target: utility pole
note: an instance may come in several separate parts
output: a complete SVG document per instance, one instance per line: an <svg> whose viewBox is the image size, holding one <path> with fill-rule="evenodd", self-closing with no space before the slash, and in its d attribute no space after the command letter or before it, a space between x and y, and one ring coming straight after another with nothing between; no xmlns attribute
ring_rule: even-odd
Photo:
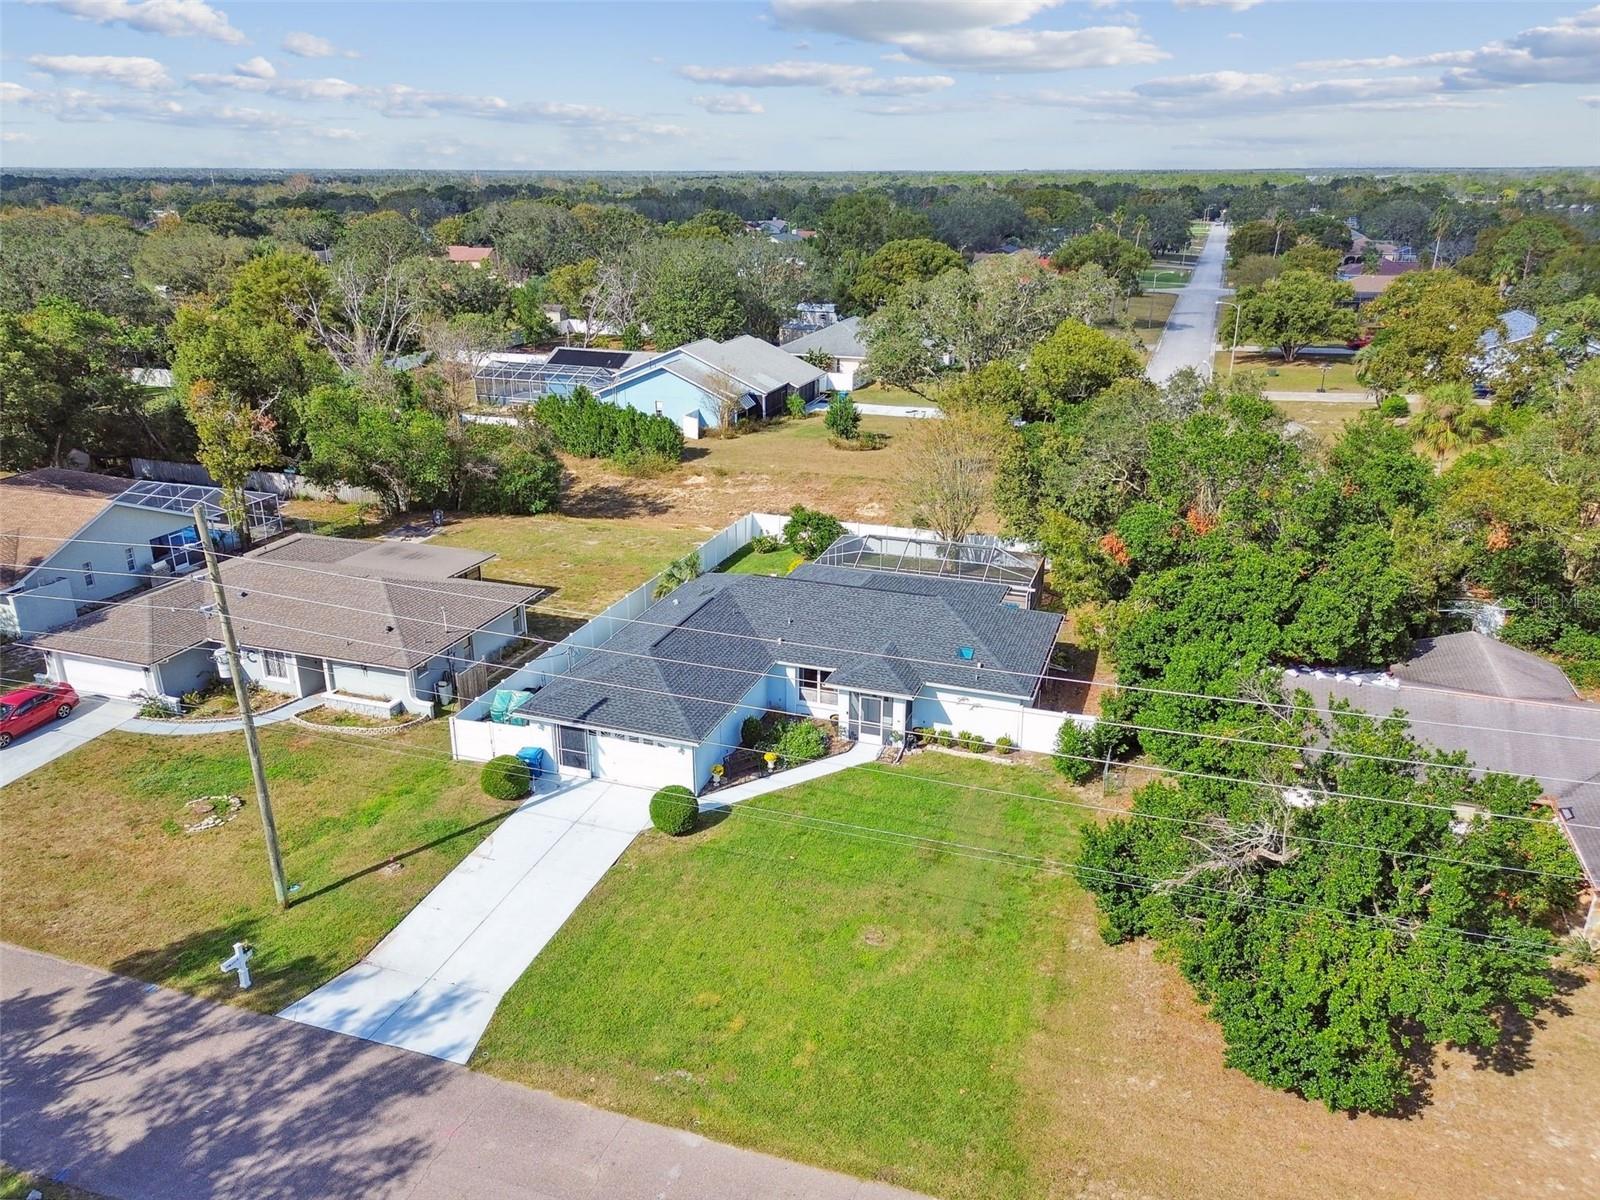
<svg viewBox="0 0 1600 1200"><path fill-rule="evenodd" d="M204 554L221 625L226 656L243 724L246 743L266 845L275 898L280 909L287 908L287 892L274 818L245 678L241 668L237 646L220 570L204 508L198 501L192 510Z"/></svg>

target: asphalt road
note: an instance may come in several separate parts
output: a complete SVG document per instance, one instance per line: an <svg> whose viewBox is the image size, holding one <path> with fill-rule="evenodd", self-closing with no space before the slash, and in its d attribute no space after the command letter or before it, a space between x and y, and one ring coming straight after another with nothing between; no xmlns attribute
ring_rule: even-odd
<svg viewBox="0 0 1600 1200"><path fill-rule="evenodd" d="M442 1061L280 1019L212 1003L0 944L0 1142L7 1164L120 1200L265 1200L319 1197L502 1200L686 1200L712 1197L885 1200L912 1194L746 1151L493 1079Z"/></svg>
<svg viewBox="0 0 1600 1200"><path fill-rule="evenodd" d="M1205 378L1211 377L1217 320L1217 302L1226 292L1222 281L1228 234L1226 225L1213 224L1188 284L1179 292L1162 336L1147 366L1148 376L1157 383L1164 383L1184 367L1193 367Z"/></svg>

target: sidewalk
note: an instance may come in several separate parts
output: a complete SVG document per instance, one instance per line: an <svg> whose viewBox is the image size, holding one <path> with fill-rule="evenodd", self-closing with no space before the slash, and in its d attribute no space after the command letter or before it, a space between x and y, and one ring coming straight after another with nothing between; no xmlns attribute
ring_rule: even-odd
<svg viewBox="0 0 1600 1200"><path fill-rule="evenodd" d="M309 1200L323 1197L368 1200L612 1200L750 1198L769 1200L895 1200L912 1194L726 1145L479 1075L447 1063L168 991L0 944L0 1138L8 1165L124 1200Z"/></svg>
<svg viewBox="0 0 1600 1200"><path fill-rule="evenodd" d="M858 743L845 752L760 778L704 793L700 798L700 810L711 811L791 787L843 770L875 761L884 747L880 745Z"/></svg>

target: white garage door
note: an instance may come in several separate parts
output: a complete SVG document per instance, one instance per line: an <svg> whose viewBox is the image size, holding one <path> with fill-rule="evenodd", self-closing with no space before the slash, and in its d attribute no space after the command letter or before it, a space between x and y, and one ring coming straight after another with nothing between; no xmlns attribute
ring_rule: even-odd
<svg viewBox="0 0 1600 1200"><path fill-rule="evenodd" d="M61 660L63 677L82 695L125 698L147 687L145 671L136 666L62 656Z"/></svg>
<svg viewBox="0 0 1600 1200"><path fill-rule="evenodd" d="M592 772L599 778L650 788L658 788L672 784L691 785L692 757L686 749L641 739L631 739L614 735L595 734L592 743Z"/></svg>

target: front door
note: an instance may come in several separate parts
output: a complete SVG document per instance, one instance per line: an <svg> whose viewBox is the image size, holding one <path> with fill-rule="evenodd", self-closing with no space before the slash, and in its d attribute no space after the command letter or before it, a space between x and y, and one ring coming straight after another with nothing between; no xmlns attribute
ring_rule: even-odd
<svg viewBox="0 0 1600 1200"><path fill-rule="evenodd" d="M852 693L850 699L850 722L854 740L876 743L882 741L886 706L889 702L882 697Z"/></svg>
<svg viewBox="0 0 1600 1200"><path fill-rule="evenodd" d="M590 761L588 731L582 727L558 726L557 751L560 769L590 773Z"/></svg>

